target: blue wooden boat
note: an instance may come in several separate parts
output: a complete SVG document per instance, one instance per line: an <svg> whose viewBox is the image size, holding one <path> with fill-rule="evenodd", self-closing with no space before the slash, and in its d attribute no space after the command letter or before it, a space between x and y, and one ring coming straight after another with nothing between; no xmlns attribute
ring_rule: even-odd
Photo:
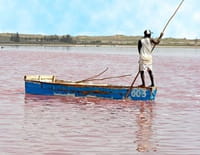
<svg viewBox="0 0 200 155"><path fill-rule="evenodd" d="M48 95L52 96L56 95L61 96L65 96L86 97L94 97L112 99L116 99L121 100L125 99L134 100L141 100L146 101L151 100L155 100L157 89L156 87L134 87L130 88L130 86L111 85L105 84L96 84L84 82L82 83L76 83L78 82L60 80L56 79L53 75L49 76L43 75L26 75L25 77L24 75L25 87L25 93L27 94L44 95Z"/></svg>

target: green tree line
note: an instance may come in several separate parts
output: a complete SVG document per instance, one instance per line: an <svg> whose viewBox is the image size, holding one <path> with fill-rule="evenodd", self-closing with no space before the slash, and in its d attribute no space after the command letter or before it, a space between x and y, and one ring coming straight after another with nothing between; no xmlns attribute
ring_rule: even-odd
<svg viewBox="0 0 200 155"><path fill-rule="evenodd" d="M18 33L14 34L13 33L10 37L10 41L13 42L27 42L40 43L45 42L54 43L52 42L56 43L57 41L57 43L61 42L62 43L66 43L73 44L74 42L73 38L71 37L73 36L67 35L60 36L56 35L45 35L41 37L29 37L28 35L24 36L20 36L20 34Z"/></svg>

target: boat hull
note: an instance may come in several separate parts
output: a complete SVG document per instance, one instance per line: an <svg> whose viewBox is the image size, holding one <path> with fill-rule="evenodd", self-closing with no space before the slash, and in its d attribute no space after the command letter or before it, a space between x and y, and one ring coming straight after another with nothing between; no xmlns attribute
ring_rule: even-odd
<svg viewBox="0 0 200 155"><path fill-rule="evenodd" d="M88 83L83 84L73 83L69 82L69 83L65 82L65 83L34 81L29 80L25 80L25 93L29 94L42 95L46 95L55 96L53 95L61 96L65 96L86 97L94 97L111 99L124 100L122 99L139 100L147 101L150 100L155 100L157 89L156 87L144 87L146 88L140 87L133 87L127 97L126 99L126 95L130 88L127 86L120 86L104 85L86 84Z"/></svg>

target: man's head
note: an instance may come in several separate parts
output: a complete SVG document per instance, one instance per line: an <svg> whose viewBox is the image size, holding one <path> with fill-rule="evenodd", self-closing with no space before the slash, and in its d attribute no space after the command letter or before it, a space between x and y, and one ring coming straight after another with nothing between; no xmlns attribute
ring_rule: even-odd
<svg viewBox="0 0 200 155"><path fill-rule="evenodd" d="M151 35L151 31L149 30L145 30L144 33L144 37L149 37L150 39Z"/></svg>

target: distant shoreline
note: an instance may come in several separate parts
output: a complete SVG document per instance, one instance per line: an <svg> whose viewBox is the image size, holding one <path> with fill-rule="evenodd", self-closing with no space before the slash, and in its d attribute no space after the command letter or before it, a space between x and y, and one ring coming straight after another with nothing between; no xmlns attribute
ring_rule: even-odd
<svg viewBox="0 0 200 155"><path fill-rule="evenodd" d="M60 35L50 35L30 34L8 33L0 33L0 46L53 46L68 47L72 46L81 47L87 47L91 46L96 47L136 47L138 42L138 40L142 38L142 36L129 36L123 35L101 36L82 36ZM161 47L184 47L199 48L200 46L200 39L174 38L162 38L162 39L159 45Z"/></svg>
<svg viewBox="0 0 200 155"><path fill-rule="evenodd" d="M113 47L126 48L128 47L133 48L137 48L137 45L92 45L86 44L88 45L76 44L29 44L21 43L15 44L17 43L13 44L7 43L1 44L0 42L0 47L3 48L7 46L7 47L22 46L27 46L28 48L28 46L32 47L30 46L41 47L98 47L96 48L101 47ZM174 46L158 45L157 44L156 48L200 48L200 46L184 45L186 46L181 45L181 46L178 45Z"/></svg>

